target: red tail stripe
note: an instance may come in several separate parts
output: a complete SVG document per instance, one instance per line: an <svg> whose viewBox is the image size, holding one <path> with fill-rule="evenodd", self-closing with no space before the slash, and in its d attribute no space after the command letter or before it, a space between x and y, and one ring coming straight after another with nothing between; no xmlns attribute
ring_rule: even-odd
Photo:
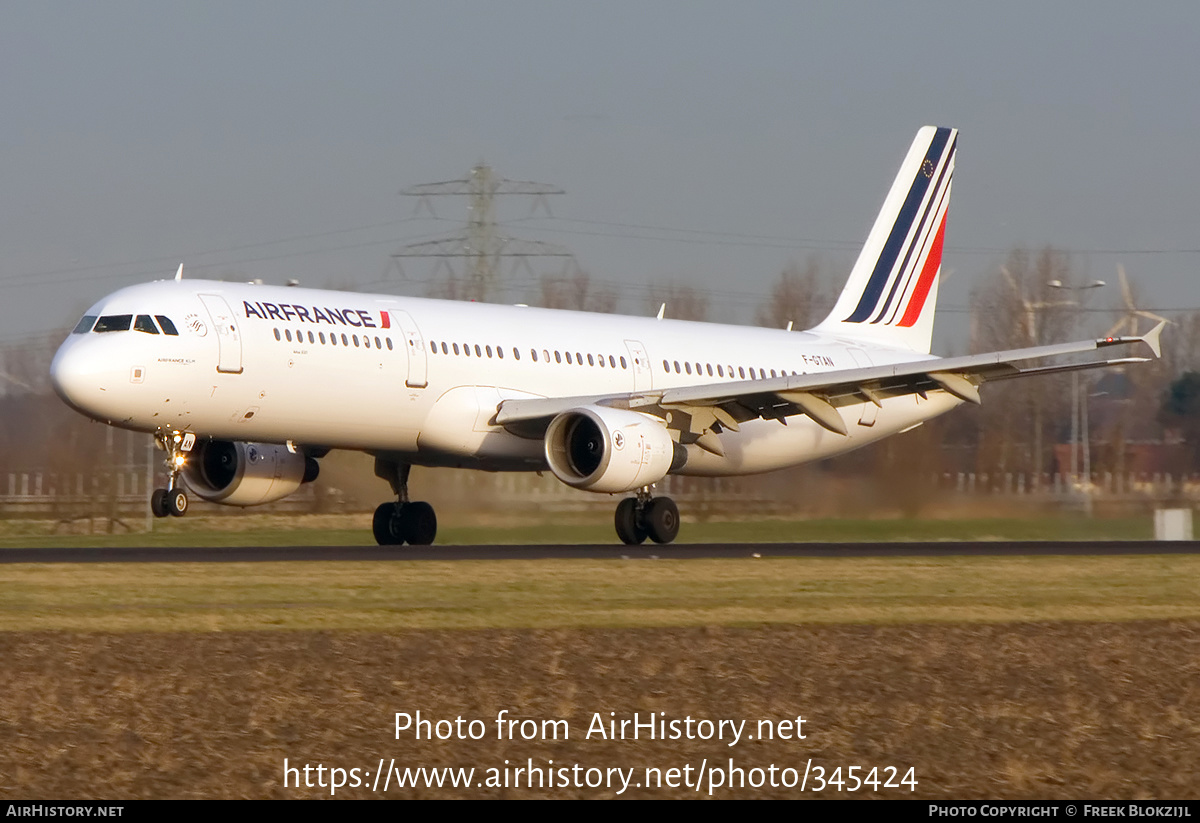
<svg viewBox="0 0 1200 823"><path fill-rule="evenodd" d="M935 239L904 315L898 325L902 327L910 327L916 322L920 315L937 272L940 267L944 232L948 212L943 214Z"/></svg>

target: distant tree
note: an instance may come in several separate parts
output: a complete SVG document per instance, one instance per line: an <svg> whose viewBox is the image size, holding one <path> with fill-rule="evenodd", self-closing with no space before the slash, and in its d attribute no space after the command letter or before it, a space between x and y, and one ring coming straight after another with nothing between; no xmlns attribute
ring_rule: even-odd
<svg viewBox="0 0 1200 823"><path fill-rule="evenodd" d="M540 292L539 304L544 308L611 313L616 309L617 297L615 291L606 285L595 286L588 272L578 270L573 273L562 276L544 276L539 280Z"/></svg>
<svg viewBox="0 0 1200 823"><path fill-rule="evenodd" d="M1175 432L1183 442L1182 452L1188 457L1186 466L1174 467L1182 470L1195 471L1200 465L1200 372L1188 371L1170 383L1164 395L1159 412L1159 421L1166 428Z"/></svg>
<svg viewBox="0 0 1200 823"><path fill-rule="evenodd" d="M1200 311L1192 311L1182 315L1172 318L1172 322L1162 335L1162 359L1167 373L1179 375L1189 371L1200 371ZM1144 333L1144 327L1139 330Z"/></svg>
<svg viewBox="0 0 1200 823"><path fill-rule="evenodd" d="M427 290L427 296L435 299L456 300L466 301L474 299L471 295L467 282L452 272L446 276L433 279L429 284Z"/></svg>
<svg viewBox="0 0 1200 823"><path fill-rule="evenodd" d="M702 321L708 318L709 302L706 296L693 287L673 283L664 286L660 285L652 286L648 294L647 306L651 313L657 313L662 304L666 304L666 317L674 319Z"/></svg>
<svg viewBox="0 0 1200 823"><path fill-rule="evenodd" d="M1000 267L971 295L971 349L981 352L1045 345L1065 341L1080 333L1079 294L1070 288L1079 284L1068 253L1048 247L1035 253L1015 248ZM985 472L1028 471L1038 473L1053 471L1053 445L1070 428L1071 390L1063 384L1072 378L1048 377L1015 381L1005 385L1002 403L996 396L998 389L984 390L983 405L975 416L978 427L976 469ZM1068 287L1055 289L1053 282Z"/></svg>
<svg viewBox="0 0 1200 823"><path fill-rule="evenodd" d="M756 321L759 325L771 328L785 328L790 321L796 329L806 329L820 321L821 315L833 304L827 299L820 265L815 257L810 257L802 264L791 260L780 274L767 300L759 309L756 315Z"/></svg>

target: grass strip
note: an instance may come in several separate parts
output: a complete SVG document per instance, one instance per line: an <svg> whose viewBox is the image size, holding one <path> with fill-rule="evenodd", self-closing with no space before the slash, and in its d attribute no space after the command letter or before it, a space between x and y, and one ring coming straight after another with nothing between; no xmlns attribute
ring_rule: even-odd
<svg viewBox="0 0 1200 823"><path fill-rule="evenodd" d="M1184 554L1131 557L775 558L727 560L584 560L427 562L408 564L344 563L166 564L15 564L0 568L0 630L209 632L271 629L378 631L413 629L622 627L831 623L1015 622L1071 620L1102 621L1200 617L1200 558Z"/></svg>
<svg viewBox="0 0 1200 823"><path fill-rule="evenodd" d="M879 519L769 520L683 522L679 542L846 542L980 540L1078 540L1089 541L1149 539L1153 533L1149 516L1091 519L1075 516L1045 516L1024 518L932 519L883 518ZM0 547L69 547L363 545L373 545L369 516L307 516L292 518L217 517L170 519L154 523L154 531L107 534L57 534L52 523L41 521L0 521ZM468 545L591 544L616 542L611 517L572 519L505 519L488 522L474 516L475 525L458 525L446 517L439 530L438 543Z"/></svg>

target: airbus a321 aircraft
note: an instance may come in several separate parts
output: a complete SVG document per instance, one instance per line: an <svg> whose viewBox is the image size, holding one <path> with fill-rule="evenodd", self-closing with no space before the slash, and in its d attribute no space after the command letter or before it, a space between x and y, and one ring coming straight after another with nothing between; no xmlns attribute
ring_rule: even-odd
<svg viewBox="0 0 1200 823"><path fill-rule="evenodd" d="M372 529L380 545L425 545L436 539L436 516L429 503L409 501L408 477L411 465L505 471L549 471L569 486L601 494L630 494L616 506L616 533L626 544L673 541L680 525L676 504L651 490L668 474L723 476L766 472L845 452L917 426L965 401L978 403L981 382L1146 360L1143 356L1044 364L1047 358L1142 342L1157 356L1161 324L1144 337L1112 338L945 359L929 355L957 133L955 129L924 127L917 134L832 313L816 327L804 332L285 287L176 279L122 289L94 304L62 345L52 364L53 385L64 400L85 415L123 428L152 433L168 455L169 486L152 494L153 514L182 516L189 507L185 487L208 501L245 507L281 499L317 476L319 460L332 449L360 450L375 457L375 474L388 481L396 498L377 508Z"/></svg>

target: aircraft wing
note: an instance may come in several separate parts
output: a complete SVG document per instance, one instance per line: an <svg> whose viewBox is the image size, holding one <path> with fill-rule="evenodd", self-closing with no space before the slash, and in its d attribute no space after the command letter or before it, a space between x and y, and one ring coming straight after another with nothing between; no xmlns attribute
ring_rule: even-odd
<svg viewBox="0 0 1200 823"><path fill-rule="evenodd" d="M949 358L931 358L896 364L618 394L506 400L501 403L493 422L523 436L541 437L552 418L565 411L589 404L640 411L668 419L669 427L690 434L701 447L720 449L719 440L707 436L725 429L738 430L738 424L755 419L777 419L786 425L786 418L803 413L830 431L845 435L848 431L837 409L842 406L871 402L879 405L886 398L943 390L967 402L980 403L978 386L984 382L1148 361L1147 357L1122 357L1043 365L1025 365L1034 361L1141 343L1148 346L1156 358L1160 355L1159 337L1165 323L1160 323L1144 336L1114 337Z"/></svg>

